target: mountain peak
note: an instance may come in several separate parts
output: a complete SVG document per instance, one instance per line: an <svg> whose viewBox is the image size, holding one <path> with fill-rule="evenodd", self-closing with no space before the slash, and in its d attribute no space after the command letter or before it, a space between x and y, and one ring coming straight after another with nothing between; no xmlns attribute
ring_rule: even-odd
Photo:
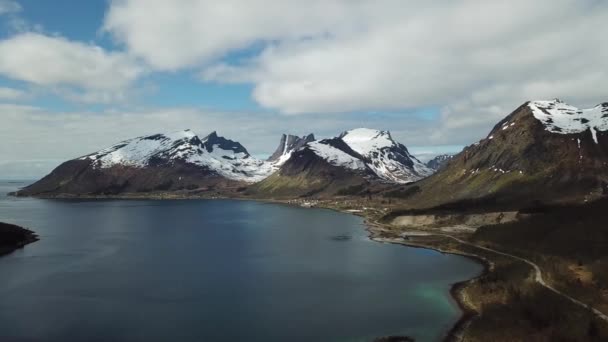
<svg viewBox="0 0 608 342"><path fill-rule="evenodd" d="M249 152L245 148L245 147L238 142L219 136L216 131L211 132L204 140L203 138L203 145L208 152L212 153L216 148L221 150L234 152L236 154L243 154L244 157L249 157Z"/></svg>
<svg viewBox="0 0 608 342"><path fill-rule="evenodd" d="M385 131L376 129L364 128L356 128L354 129L348 130L342 133L339 137L343 137L349 135L353 137L357 137L360 139L374 139L380 137L388 137L392 139L389 131Z"/></svg>
<svg viewBox="0 0 608 342"><path fill-rule="evenodd" d="M281 140L279 145L275 151L268 159L268 161L277 163L277 165L281 165L291 156L292 152L302 147L308 143L315 141L315 137L312 133L308 135L301 137L293 135L282 134Z"/></svg>
<svg viewBox="0 0 608 342"><path fill-rule="evenodd" d="M367 156L378 149L387 148L398 145L392 138L389 132L374 129L362 128L357 128L342 133L339 137L343 140L355 151L363 156Z"/></svg>
<svg viewBox="0 0 608 342"><path fill-rule="evenodd" d="M215 139L219 138L218 137L217 131L212 131L211 133L206 136L204 140Z"/></svg>

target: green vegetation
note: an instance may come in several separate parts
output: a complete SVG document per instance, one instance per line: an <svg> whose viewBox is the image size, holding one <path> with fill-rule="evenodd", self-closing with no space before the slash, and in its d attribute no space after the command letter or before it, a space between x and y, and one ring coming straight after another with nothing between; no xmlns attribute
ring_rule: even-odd
<svg viewBox="0 0 608 342"><path fill-rule="evenodd" d="M418 193L422 191L421 190L419 186L412 186L410 187L402 187L396 190L390 191L387 192L383 194L384 197L391 198L399 198L404 199L409 198Z"/></svg>
<svg viewBox="0 0 608 342"><path fill-rule="evenodd" d="M328 184L320 179L315 179L302 173L294 176L283 176L278 173L275 173L263 181L252 186L247 190L247 194L269 196L289 196L296 197L311 192L313 188L315 192L327 185Z"/></svg>
<svg viewBox="0 0 608 342"><path fill-rule="evenodd" d="M366 188L367 187L363 184L357 184L359 185L348 186L350 187L340 189L337 193L338 196L346 196L353 195L351 196L361 195L361 194Z"/></svg>

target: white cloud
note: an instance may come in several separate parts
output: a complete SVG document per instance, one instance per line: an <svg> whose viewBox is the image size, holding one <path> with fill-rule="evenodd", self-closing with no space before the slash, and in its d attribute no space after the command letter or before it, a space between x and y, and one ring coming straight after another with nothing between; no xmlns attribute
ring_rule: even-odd
<svg viewBox="0 0 608 342"><path fill-rule="evenodd" d="M198 0L171 1L153 0L113 0L103 26L133 54L146 60L159 71L202 67L202 78L207 81L254 84L253 98L262 105L288 114L342 112L373 110L397 110L429 106L442 108L444 121L433 136L438 143L469 141L482 135L500 117L504 116L527 99L562 97L576 105L589 106L605 100L605 81L608 76L608 46L607 41L608 3L604 1L582 0L490 0L439 1L363 0L291 0L226 1ZM262 43L261 53L231 66L222 56ZM450 128L463 131L447 135Z"/></svg>
<svg viewBox="0 0 608 342"><path fill-rule="evenodd" d="M56 92L71 92L76 97L91 97L98 93L105 94L104 98L112 98L121 97L138 77L146 71L130 57L124 53L116 52L109 52L96 45L72 41L62 37L52 36L29 32L20 34L4 40L0 41L0 74L13 79L24 81L40 86L59 89Z"/></svg>
<svg viewBox="0 0 608 342"><path fill-rule="evenodd" d="M105 20L104 29L110 32L121 42L127 45L131 52L145 59L156 68L163 70L171 70L192 66L218 58L228 52L241 49L261 40L269 41L324 36L327 32L352 31L356 25L350 15L352 11L342 12L349 7L357 7L359 13L372 6L372 2L340 0L335 1L311 0L304 2L297 0L248 1L234 0L215 1L189 0L174 1L168 0L120 0L112 2Z"/></svg>
<svg viewBox="0 0 608 342"><path fill-rule="evenodd" d="M0 100L17 100L22 99L26 97L26 93L24 91L17 89L5 87L0 87Z"/></svg>
<svg viewBox="0 0 608 342"><path fill-rule="evenodd" d="M0 0L0 15L15 13L21 11L21 6L16 1L8 0Z"/></svg>

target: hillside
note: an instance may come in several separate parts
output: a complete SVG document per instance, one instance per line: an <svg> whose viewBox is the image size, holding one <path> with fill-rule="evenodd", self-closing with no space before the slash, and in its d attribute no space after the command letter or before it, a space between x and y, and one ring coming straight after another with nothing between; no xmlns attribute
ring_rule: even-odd
<svg viewBox="0 0 608 342"><path fill-rule="evenodd" d="M50 196L66 194L71 195L112 195L126 193L140 193L160 191L188 191L197 190L204 191L228 189L259 181L275 171L273 164L253 158L240 143L221 137L215 131L202 140L190 130L165 134L159 134L127 140L103 150L64 163L51 172L48 176L16 193L21 196Z"/></svg>
<svg viewBox="0 0 608 342"><path fill-rule="evenodd" d="M413 185L406 192L411 194L407 205L411 207L430 207L460 202L462 206L480 206L521 207L545 203L582 202L601 197L606 192L608 153L608 104L602 104L590 109L581 110L557 100L528 102L518 108L495 126L485 139L467 147L450 161L436 174Z"/></svg>
<svg viewBox="0 0 608 342"><path fill-rule="evenodd" d="M309 196L324 197L354 195L361 196L382 185L398 183L404 184L415 181L429 175L432 171L410 154L405 146L394 141L389 132L361 128L344 132L337 137L308 143L292 153L291 157L273 175L249 188L247 193L252 196L261 197L296 197Z"/></svg>

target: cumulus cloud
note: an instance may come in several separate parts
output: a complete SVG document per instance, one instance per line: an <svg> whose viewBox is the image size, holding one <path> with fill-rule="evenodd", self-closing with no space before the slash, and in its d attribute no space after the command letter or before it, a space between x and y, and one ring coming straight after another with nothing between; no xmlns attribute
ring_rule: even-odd
<svg viewBox="0 0 608 342"><path fill-rule="evenodd" d="M463 1L383 0L366 1L332 0L291 1L279 0L237 1L187 0L178 2L157 0L113 0L103 26L133 54L142 58L159 70L202 68L201 77L204 81L254 84L253 98L262 105L287 114L345 112L372 110L399 110L429 106L441 107L444 121L433 136L437 142L470 140L479 127L488 128L500 116L504 116L527 99L562 97L576 105L592 105L605 100L604 82L608 68L608 46L605 42L605 24L608 20L608 2L581 0L517 0L509 1L467 0ZM262 46L259 53L231 65L221 57L255 45Z"/></svg>
<svg viewBox="0 0 608 342"><path fill-rule="evenodd" d="M120 44L121 51L109 51L91 43L76 42L60 36L51 36L24 24L18 31L25 31L0 41L0 75L27 82L70 100L94 103L108 103L129 99L140 76L155 71L197 73L203 82L253 84L252 97L261 105L279 113L222 113L189 108L145 109L126 112L106 110L99 113L51 113L36 107L0 105L0 134L20 142L19 148L0 147L1 160L64 160L137 135L189 128L203 135L215 129L242 142L255 154L272 151L280 133L334 135L342 130L362 126L391 130L394 136L407 145L465 145L483 137L494 124L526 100L559 97L582 108L606 101L605 81L608 77L608 46L605 42L608 2L592 0L459 0L248 0L110 0L102 29ZM409 113L426 108L439 108L439 117L425 120ZM15 89L0 89L0 99L16 100L26 95ZM16 4L9 12L21 9L15 1L0 0L0 13L6 4ZM26 159L22 151L31 151Z"/></svg>
<svg viewBox="0 0 608 342"><path fill-rule="evenodd" d="M0 0L0 15L15 13L21 11L21 6L16 1L8 0Z"/></svg>
<svg viewBox="0 0 608 342"><path fill-rule="evenodd" d="M350 8L357 8L357 12L361 13L368 8L374 7L372 2L340 0L311 0L304 2L296 0L278 0L256 1L227 0L223 1L182 0L178 2L169 0L113 0L105 20L104 29L110 32L132 52L146 60L158 69L165 70L173 70L191 66L197 66L202 62L209 62L231 51L242 49L257 41L266 41L321 37L327 34L342 31L353 31L358 25L350 15L355 13Z"/></svg>
<svg viewBox="0 0 608 342"><path fill-rule="evenodd" d="M137 78L143 74L145 69L125 53L117 52L109 52L96 45L72 41L58 36L49 36L39 33L25 32L0 41L0 74L10 78L45 87L53 87L60 93L70 92L75 97L92 98L98 94L105 94L103 98L114 99L123 95Z"/></svg>

